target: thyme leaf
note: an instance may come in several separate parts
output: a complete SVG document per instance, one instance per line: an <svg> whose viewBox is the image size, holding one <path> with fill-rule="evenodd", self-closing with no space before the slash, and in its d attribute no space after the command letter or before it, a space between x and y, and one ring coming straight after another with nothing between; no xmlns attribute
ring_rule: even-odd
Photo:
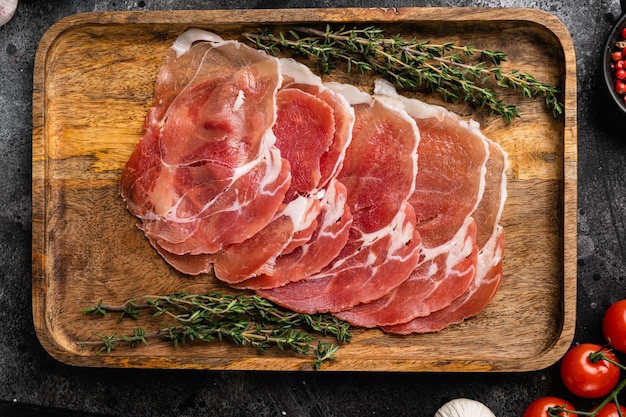
<svg viewBox="0 0 626 417"><path fill-rule="evenodd" d="M564 107L559 98L559 90L555 87L542 83L530 74L516 70L504 71L499 65L507 59L505 52L475 49L472 45L458 46L451 42L434 44L416 39L407 40L398 35L387 37L383 30L375 26L334 29L329 24L324 31L308 27L296 27L286 32L273 33L267 29L261 29L256 33L244 33L244 37L258 48L272 55L284 50L314 59L320 72L326 75L341 62L347 63L348 72L354 71L358 73L375 72L402 88L424 87L429 91L440 94L445 101L464 101L476 106L485 108L509 121L520 116L516 107L505 103L496 91L485 85L491 79L499 89L514 89L527 98L542 97L556 118L563 113Z"/></svg>
<svg viewBox="0 0 626 417"><path fill-rule="evenodd" d="M152 317L162 317L168 320L157 329L148 333L140 326L133 329L131 335L108 334L96 334L98 340L80 342L82 346L94 345L98 347L98 353L109 353L121 343L137 346L141 344L147 345L149 339L158 338L172 343L175 347L194 341L208 342L229 340L236 345L250 345L264 352L273 346L281 350L290 350L300 355L314 356L314 368L318 369L326 361L334 359L339 346L317 339L315 335L334 337L339 343L348 343L351 337L350 325L329 314L304 314L282 309L262 297L244 293L234 295L214 293L200 294L189 294L179 292L166 295L147 295L130 299L119 305L104 304L101 299L96 305L83 308L81 312L103 317L108 313L118 313L118 321L127 318L138 320L141 311L151 312Z"/></svg>

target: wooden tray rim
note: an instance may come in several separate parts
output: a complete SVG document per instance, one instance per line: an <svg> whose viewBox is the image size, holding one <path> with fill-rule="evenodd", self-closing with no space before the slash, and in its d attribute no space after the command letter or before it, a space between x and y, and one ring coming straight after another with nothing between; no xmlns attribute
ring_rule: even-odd
<svg viewBox="0 0 626 417"><path fill-rule="evenodd" d="M347 371L360 371L487 372L530 371L546 368L559 360L570 346L575 333L577 268L576 262L577 156L576 65L572 39L562 22L554 16L538 9L514 8L458 8L390 7L386 8L353 8L333 9L321 8L287 9L197 10L106 12L95 12L73 15L63 18L49 28L41 39L35 57L33 87L33 191L43 189L43 201L33 200L33 217L32 300L34 324L37 336L45 350L54 358L68 365L85 366L175 369L303 370L311 369L309 358L301 359L288 356L263 358L267 365L260 369L257 362L247 364L245 360L235 361L207 357L203 363L193 363L174 357L156 361L150 356L135 355L129 358L103 356L98 364L84 356L77 356L67 352L59 341L53 338L49 322L45 319L48 308L46 295L47 277L44 267L45 263L44 224L34 222L36 218L43 219L45 195L44 182L46 169L45 164L37 165L46 159L45 145L37 148L38 143L45 143L44 123L45 109L44 78L36 75L43 74L51 47L67 31L82 25L166 24L171 23L197 25L215 22L222 24L251 23L250 17L264 16L267 24L297 22L400 22L405 23L422 21L463 22L501 21L520 22L537 25L557 37L563 49L565 72L563 151L563 259L563 293L571 295L562 301L563 325L559 336L552 346L531 362L520 364L518 359L507 361L422 361L418 360L342 359L340 366L331 366L326 370ZM425 9L434 12L425 17L421 14ZM302 15L311 15L303 20Z"/></svg>

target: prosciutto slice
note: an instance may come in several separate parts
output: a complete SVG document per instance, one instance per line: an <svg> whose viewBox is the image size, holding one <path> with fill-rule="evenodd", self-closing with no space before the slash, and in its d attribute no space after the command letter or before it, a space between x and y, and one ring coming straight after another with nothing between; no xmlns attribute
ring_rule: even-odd
<svg viewBox="0 0 626 417"><path fill-rule="evenodd" d="M399 95L391 84L384 80L376 80L375 93L385 100L392 100L401 104L406 111L416 122L422 137L418 151L421 161L416 181L416 188L409 201L415 209L419 229L425 248L434 248L451 240L477 207L483 196L485 185L486 165L489 158L489 140L481 132L476 123L464 121L455 114L442 107L428 104L419 100Z"/></svg>
<svg viewBox="0 0 626 417"><path fill-rule="evenodd" d="M503 149L493 141L489 141L490 156L487 166L485 189L483 197L473 215L479 229L477 236L477 244L479 249L476 274L468 289L448 306L423 317L418 317L406 323L383 327L384 331L401 334L435 332L451 325L459 323L480 313L492 299L500 285L503 274L503 261L505 246L505 231L499 224L507 194L506 183L507 156Z"/></svg>
<svg viewBox="0 0 626 417"><path fill-rule="evenodd" d="M324 189L330 180L336 177L342 166L346 151L351 141L354 121L354 110L348 101L341 95L324 85L319 77L313 74L308 67L292 59L282 58L280 62L283 81L277 96L278 104L278 120L274 128L277 138L277 145L283 154L292 164L292 173L295 183L310 182L311 187L293 185L292 189L302 192L311 189L317 190ZM325 105L331 110L332 120L319 120L320 116L319 108ZM329 130L333 133L331 139L323 142L319 138L323 136L319 133ZM307 97L312 97L321 103L313 106L307 105ZM311 149L318 151L311 158ZM303 126L303 129L296 129L295 126Z"/></svg>
<svg viewBox="0 0 626 417"><path fill-rule="evenodd" d="M384 296L371 302L357 305L350 309L334 313L337 317L359 327L374 327L389 326L409 321L417 317L429 316L434 311L441 310L449 305L466 291L475 278L478 256L478 249L476 245L476 225L472 217L468 217L464 225L460 228L455 237L448 242L428 251L424 250L427 254L411 273L408 279Z"/></svg>
<svg viewBox="0 0 626 417"><path fill-rule="evenodd" d="M354 117L353 109L347 101L323 85L320 78L316 76L305 66L289 59L281 59L283 84L277 94L277 119L272 129L276 137L275 145L290 164L292 181L286 193L282 206L268 225L252 237L241 243L228 246L212 257L215 273L218 278L231 284L240 283L254 277L259 278L238 286L248 288L273 287L302 279L326 266L337 255L346 242L352 217L345 203L345 186L334 182L330 191L327 186L337 174L350 141ZM307 264L299 266L293 264L295 259ZM306 244L306 248L293 251Z"/></svg>
<svg viewBox="0 0 626 417"><path fill-rule="evenodd" d="M292 250L277 257L271 274L261 274L234 285L240 288L251 289L269 289L282 286L292 282L297 282L317 273L339 255L349 238L350 227L352 223L352 215L346 201L347 193L345 186L337 180L332 180L327 189L322 204L322 211L318 225L312 237L305 243L299 245Z"/></svg>
<svg viewBox="0 0 626 417"><path fill-rule="evenodd" d="M391 85L383 81L378 83L375 90L383 100L398 102L417 123L421 136L418 152L420 161L415 190L409 200L415 211L417 219L417 228L422 238L422 259L409 278L393 291L379 299L336 314L340 318L359 326L370 327L387 326L406 322L444 308L465 292L475 277L478 251L476 224L472 216L482 199L485 186L486 165L489 158L488 140L474 127L443 108L400 96Z"/></svg>
<svg viewBox="0 0 626 417"><path fill-rule="evenodd" d="M400 109L389 106L350 86L333 86L344 94L350 97L356 115L351 144L346 153L343 167L337 178L347 187L347 199L353 218L348 241L335 260L320 272L300 281L276 288L256 291L258 294L288 308L304 313L341 311L358 304L379 298L403 282L418 263L421 246L421 239L415 227L415 212L407 200L414 190L417 167L417 146L419 142L419 134L415 122Z"/></svg>
<svg viewBox="0 0 626 417"><path fill-rule="evenodd" d="M275 121L276 109L275 96L281 80L278 60L233 41L225 41L202 30L183 33L167 54L156 83L154 104L145 121L145 134L124 168L120 184L120 191L130 211L141 220L141 227L150 241L168 262L187 273L207 272L211 268L209 254L217 252L226 245L242 242L254 235L269 223L282 203L291 181L290 166L274 145L276 139L271 129ZM186 266L186 254L193 257Z"/></svg>
<svg viewBox="0 0 626 417"><path fill-rule="evenodd" d="M384 327L383 330L390 333L403 334L437 332L453 324L458 324L466 319L477 315L481 313L496 293L502 280L503 270L502 265L504 250L504 231L502 227L498 226L495 233L481 250L479 256L476 277L466 292L461 296L453 301L452 304L425 317L419 317L406 323Z"/></svg>

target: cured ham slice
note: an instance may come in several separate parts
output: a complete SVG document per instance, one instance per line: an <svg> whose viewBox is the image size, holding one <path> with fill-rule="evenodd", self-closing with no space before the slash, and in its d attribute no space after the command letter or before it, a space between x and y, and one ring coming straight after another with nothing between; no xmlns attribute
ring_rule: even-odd
<svg viewBox="0 0 626 417"><path fill-rule="evenodd" d="M443 108L400 96L391 85L385 82L377 82L375 92L380 95L382 100L391 101L403 107L416 122L421 136L418 152L420 160L415 189L409 200L415 211L417 219L417 228L422 238L422 259L409 278L393 291L379 299L336 314L340 318L363 327L387 326L406 322L444 308L466 291L475 276L478 249L476 241L477 227L471 216L481 199L484 191L486 165L489 155L487 140L477 129Z"/></svg>
<svg viewBox="0 0 626 417"><path fill-rule="evenodd" d="M322 203L322 212L320 222L313 235L309 240L287 253L283 253L277 258L271 274L262 274L235 285L240 288L251 289L268 289L282 286L291 282L297 282L317 273L331 261L338 256L348 240L350 228L352 224L352 215L346 201L347 193L344 185L336 180L332 180L328 187Z"/></svg>
<svg viewBox="0 0 626 417"><path fill-rule="evenodd" d="M453 324L457 324L468 318L475 316L481 313L496 293L502 279L503 272L502 265L504 249L504 230L500 225L495 233L481 251L478 257L478 266L476 278L465 293L460 297L454 300L452 304L425 317L420 317L406 323L393 326L383 327L384 331L397 334L426 333L439 331Z"/></svg>
<svg viewBox="0 0 626 417"><path fill-rule="evenodd" d="M477 244L482 249L494 235L501 234L504 232L498 231L498 224L501 218L507 196L507 184L506 171L508 167L507 153L495 142L488 140L489 150L490 157L486 164L485 187L481 201L473 214L473 216L478 226Z"/></svg>
<svg viewBox="0 0 626 417"><path fill-rule="evenodd" d="M409 115L415 119L420 131L421 139L418 151L421 161L416 181L416 188L409 201L415 209L419 229L425 248L434 248L451 240L477 207L483 196L485 185L486 165L489 158L489 149L488 140L480 131L476 123L464 121L455 114L442 107L428 104L416 99L409 98L399 95L391 84L384 80L376 80L375 92L383 100L392 100L400 103Z"/></svg>
<svg viewBox="0 0 626 417"><path fill-rule="evenodd" d="M423 317L418 317L406 323L382 328L387 332L403 334L433 332L438 331L453 324L459 323L480 313L492 299L500 285L503 274L503 261L505 246L505 236L504 229L498 224L500 220L507 194L506 187L506 173L507 163L506 154L502 148L493 141L489 141L490 157L486 167L486 184L483 196L473 216L480 230L477 235L477 244L480 248L478 259L476 274L468 289L448 306Z"/></svg>
<svg viewBox="0 0 626 417"><path fill-rule="evenodd" d="M294 90L310 94L325 102L333 109L334 123L334 138L320 156L319 161L319 173L317 169L312 175L319 176L318 190L324 188L330 180L336 177L342 166L346 151L351 141L354 121L354 110L344 96L336 93L330 88L322 84L321 79L312 73L309 68L291 59L283 58L281 62L281 69L283 77L283 84L278 94L279 98L283 94L291 94ZM300 153L305 149L314 145L308 136L303 139L291 134L292 144L299 143L303 147L296 151ZM287 101L292 108L294 101ZM287 129L291 130L290 125L285 125ZM299 114L298 118L303 117Z"/></svg>
<svg viewBox="0 0 626 417"><path fill-rule="evenodd" d="M123 170L119 189L130 211L141 220L141 227L150 241L168 261L174 261L180 267L185 255L195 256L185 271L192 274L197 266L204 265L197 273L206 272L210 267L206 257L227 245L244 241L254 235L269 223L282 203L291 180L289 164L274 145L275 137L271 129L275 121L275 96L281 80L278 60L233 41L227 41L203 31L192 31L182 34L167 55L156 82L154 104L145 121L145 134Z"/></svg>
<svg viewBox="0 0 626 417"><path fill-rule="evenodd" d="M286 204L284 209L278 211L273 221L253 236L242 243L230 245L211 257L215 275L221 280L231 284L237 283L261 274L274 274L274 263L277 258L292 239L300 224L304 224L306 228L315 221L321 209L319 201L313 198L299 197Z"/></svg>
<svg viewBox="0 0 626 417"><path fill-rule="evenodd" d="M327 192L328 181L332 180L341 164L347 147L350 142L354 116L353 110L347 101L324 86L320 78L316 76L306 66L284 58L281 62L281 72L284 82L277 94L277 119L272 129L276 137L275 145L290 164L292 181L285 195L283 206L268 225L246 241L226 247L212 257L215 275L222 280L231 284L239 283L253 277L260 277L241 286L248 288L277 286L301 279L318 271L336 257L346 241L351 216L345 204L345 186L334 184L329 196L322 202ZM316 242L311 242L304 250L293 251L310 240L317 229ZM292 262L299 258L308 265L297 268ZM284 254L292 255L284 260L278 259ZM322 205L326 208L322 215Z"/></svg>
<svg viewBox="0 0 626 417"><path fill-rule="evenodd" d="M354 325L364 327L375 327L388 326L406 322L418 317L426 316L449 305L466 291L475 278L478 255L478 249L476 245L476 225L472 218L468 217L464 225L460 228L455 237L448 242L428 251L424 249L428 253L411 273L410 277L389 293L380 298L368 303L360 304L350 309L335 313L337 317Z"/></svg>
<svg viewBox="0 0 626 417"><path fill-rule="evenodd" d="M415 227L415 213L407 200L414 190L419 136L415 122L400 109L393 108L350 86L334 86L350 96L356 115L351 144L346 153L342 169L337 178L347 187L347 199L353 218L349 239L337 258L323 270L303 280L272 289L256 291L261 295L285 307L304 313L338 311L379 298L403 282L418 263L421 246L421 239Z"/></svg>

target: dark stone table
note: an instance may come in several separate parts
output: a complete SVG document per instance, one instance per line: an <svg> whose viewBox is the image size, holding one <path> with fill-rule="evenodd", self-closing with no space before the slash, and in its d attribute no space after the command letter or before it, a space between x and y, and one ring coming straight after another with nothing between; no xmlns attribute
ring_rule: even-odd
<svg viewBox="0 0 626 417"><path fill-rule="evenodd" d="M613 19L621 13L617 0L573 0L562 2L547 0L451 0L347 1L278 0L271 2L249 0L181 1L171 0L23 0L12 21L0 29L0 280L0 408L2 416L46 415L42 410L49 407L74 410L76 414L50 411L51 415L190 416L241 416L432 416L445 401L457 397L470 397L486 403L497 416L521 416L523 408L535 398L546 395L560 395L570 398L561 383L556 365L544 370L526 373L476 374L263 372L171 371L125 369L85 369L67 366L51 358L39 344L32 323L31 292L31 107L34 55L39 39L54 22L70 14L95 11L215 8L424 6L525 7L544 9L561 19L573 37L577 58L578 84L579 201L578 210L578 301L576 342L601 341L600 323L603 312L611 303L626 296L626 117L620 116L606 104L600 88L599 66L602 43Z"/></svg>

